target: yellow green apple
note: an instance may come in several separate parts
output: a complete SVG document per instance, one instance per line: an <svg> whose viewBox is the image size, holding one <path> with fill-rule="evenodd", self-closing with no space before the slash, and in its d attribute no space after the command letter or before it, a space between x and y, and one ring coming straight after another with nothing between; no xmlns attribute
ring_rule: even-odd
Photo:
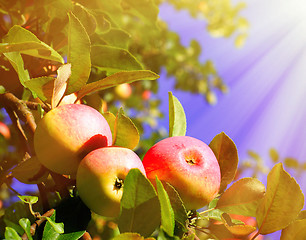
<svg viewBox="0 0 306 240"><path fill-rule="evenodd" d="M86 105L80 104L66 104L53 109L46 114L38 124L34 136L34 147L38 160L47 168L57 173L75 176L79 163L85 155L94 150L101 147L110 146L112 143L112 136L110 128L104 117L96 110Z"/></svg>
<svg viewBox="0 0 306 240"><path fill-rule="evenodd" d="M102 216L113 218L117 217L120 212L120 202L122 197L124 181L130 169L137 168L145 175L145 171L141 160L138 155L128 148L118 147L106 147L97 149L89 153L81 162L78 169L76 179L76 184L78 191L80 197L87 207L96 213Z"/></svg>

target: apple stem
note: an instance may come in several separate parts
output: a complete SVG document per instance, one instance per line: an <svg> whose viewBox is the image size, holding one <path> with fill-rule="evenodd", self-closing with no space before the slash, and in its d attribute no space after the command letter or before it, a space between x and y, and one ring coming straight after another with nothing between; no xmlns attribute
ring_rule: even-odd
<svg viewBox="0 0 306 240"><path fill-rule="evenodd" d="M255 240L260 233L258 230L257 232L251 239L251 240Z"/></svg>
<svg viewBox="0 0 306 240"><path fill-rule="evenodd" d="M118 190L122 188L123 186L123 180L118 178L115 180L114 189Z"/></svg>

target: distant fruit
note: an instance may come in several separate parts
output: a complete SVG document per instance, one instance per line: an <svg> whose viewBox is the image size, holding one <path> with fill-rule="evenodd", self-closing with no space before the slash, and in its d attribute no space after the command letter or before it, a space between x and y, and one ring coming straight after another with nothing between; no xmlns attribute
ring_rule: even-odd
<svg viewBox="0 0 306 240"><path fill-rule="evenodd" d="M10 130L6 124L2 122L0 122L0 134L4 136L3 137L6 139L9 139L11 136Z"/></svg>
<svg viewBox="0 0 306 240"><path fill-rule="evenodd" d="M147 90L146 90L144 91L143 91L142 95L142 99L145 100L149 100L151 96L151 91Z"/></svg>
<svg viewBox="0 0 306 240"><path fill-rule="evenodd" d="M127 83L122 83L124 84L117 85L114 90L115 90L115 93L120 97L124 99L126 99L130 97L132 93L132 87Z"/></svg>

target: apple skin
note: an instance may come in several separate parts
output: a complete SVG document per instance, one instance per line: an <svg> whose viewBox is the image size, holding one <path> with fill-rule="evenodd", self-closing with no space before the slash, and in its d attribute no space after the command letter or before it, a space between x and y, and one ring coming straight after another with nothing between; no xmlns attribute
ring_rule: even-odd
<svg viewBox="0 0 306 240"><path fill-rule="evenodd" d="M120 203L123 191L122 184L124 184L124 180L130 169L137 168L146 176L144 167L138 155L128 148L118 147L107 147L103 148L97 149L88 154L81 162L77 171L76 184L80 197L85 204L89 208L94 212L102 216L114 218L119 216L120 210Z"/></svg>
<svg viewBox="0 0 306 240"><path fill-rule="evenodd" d="M69 175L75 177L79 163L85 155L94 150L101 147L110 146L112 143L112 136L110 128L104 117L96 110L86 105L80 104L66 104L53 109L44 116L38 124L34 136L34 146L36 154L40 162L46 167L56 173Z"/></svg>
<svg viewBox="0 0 306 240"><path fill-rule="evenodd" d="M152 146L144 156L143 163L147 176L154 185L155 183L155 177L157 176L159 180L170 183L178 192L184 203L185 207L189 210L193 210L198 209L208 204L212 200L213 200L219 191L221 178L220 168L217 160L212 150L203 142L195 138L187 136L177 136L164 139Z"/></svg>

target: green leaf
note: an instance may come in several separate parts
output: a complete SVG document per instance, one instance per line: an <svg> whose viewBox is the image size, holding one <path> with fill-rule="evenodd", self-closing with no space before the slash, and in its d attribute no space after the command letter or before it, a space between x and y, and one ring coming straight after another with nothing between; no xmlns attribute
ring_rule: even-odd
<svg viewBox="0 0 306 240"><path fill-rule="evenodd" d="M33 240L31 233L31 224L29 219L27 218L23 218L19 220L19 223L20 225L24 230L29 240Z"/></svg>
<svg viewBox="0 0 306 240"><path fill-rule="evenodd" d="M168 183L167 183L164 185L163 186L167 193L171 203L172 208L174 212L175 220L179 225L180 227L184 232L187 231L186 224L186 223L188 219L188 215L185 207L182 200L174 187Z"/></svg>
<svg viewBox="0 0 306 240"><path fill-rule="evenodd" d="M237 149L234 142L223 132L214 137L214 138L209 145L218 160L221 172L221 183L219 193L221 193L226 189L228 184L232 182L236 174L238 163L238 154Z"/></svg>
<svg viewBox="0 0 306 240"><path fill-rule="evenodd" d="M200 216L205 219L213 219L217 221L222 221L222 215L224 212L219 209L215 209L218 202L218 199L216 198L209 203L208 210L205 211L200 213ZM212 209L214 210L209 210Z"/></svg>
<svg viewBox="0 0 306 240"><path fill-rule="evenodd" d="M24 63L20 53L18 52L11 52L9 53L4 53L4 56L8 59L10 63L13 67L17 73L19 78L20 83L24 86L26 87L25 82L30 79L30 77L28 71L24 69Z"/></svg>
<svg viewBox="0 0 306 240"><path fill-rule="evenodd" d="M31 90L31 92L38 96L42 101L46 101L49 102L51 101L54 84L54 78L52 77L39 77L37 78L33 78L28 80L24 82L24 86Z"/></svg>
<svg viewBox="0 0 306 240"><path fill-rule="evenodd" d="M109 45L120 48L124 49L128 49L128 47L131 37L131 35L125 31L121 29L111 28L108 32L102 35L103 41L104 39L107 43Z"/></svg>
<svg viewBox="0 0 306 240"><path fill-rule="evenodd" d="M125 4L129 5L129 11L138 17L144 22L145 22L150 25L155 25L155 24L157 20L159 10L154 0L149 0L145 1L139 0L122 0L122 3Z"/></svg>
<svg viewBox="0 0 306 240"><path fill-rule="evenodd" d="M267 184L267 190L265 196L261 201L258 207L256 217L259 228L259 233L264 234L268 234L282 229L286 227L296 218L303 207L304 203L304 196L300 188L295 179L290 176L283 168L282 163L277 163L273 168L268 175Z"/></svg>
<svg viewBox="0 0 306 240"><path fill-rule="evenodd" d="M116 120L116 116L113 113L109 112L105 112L101 114L103 115L103 116L106 120L107 121L112 133L112 139L116 138L114 136L114 128Z"/></svg>
<svg viewBox="0 0 306 240"><path fill-rule="evenodd" d="M5 88L1 85L0 86L0 94L4 94L6 92Z"/></svg>
<svg viewBox="0 0 306 240"><path fill-rule="evenodd" d="M146 239L140 235L136 233L122 233L122 234L115 236L117 237L112 238L112 240L154 240L154 238L146 238Z"/></svg>
<svg viewBox="0 0 306 240"><path fill-rule="evenodd" d="M141 80L155 80L159 78L160 77L156 74L150 71L146 70L142 70L140 71L128 71L118 72L112 75L98 81L85 85L78 93L78 99L82 98L86 95L91 93L109 88L114 87L120 84L126 83L130 83Z"/></svg>
<svg viewBox="0 0 306 240"><path fill-rule="evenodd" d="M69 19L68 42L68 55L67 62L71 64L71 74L68 85L66 94L68 95L81 89L85 85L88 80L91 71L90 48L91 43L88 35L84 27L79 20L73 13L68 13Z"/></svg>
<svg viewBox="0 0 306 240"><path fill-rule="evenodd" d="M133 149L138 145L140 138L140 136L138 130L134 124L131 120L131 119L124 115L123 112L122 108L120 108L119 112L118 112L115 120L113 130L114 128L113 137L113 145L115 146L119 146L131 149Z"/></svg>
<svg viewBox="0 0 306 240"><path fill-rule="evenodd" d="M141 64L131 53L124 49L111 46L103 45L93 45L91 48L91 59L92 65L93 65L99 68L108 72L108 75L121 71L126 70L141 70L144 68Z"/></svg>
<svg viewBox="0 0 306 240"><path fill-rule="evenodd" d="M247 216L256 216L256 210L260 200L264 197L265 191L265 187L258 179L252 178L243 178L236 182L222 194L217 204L216 208L217 208L227 213L242 215Z"/></svg>
<svg viewBox="0 0 306 240"><path fill-rule="evenodd" d="M86 232L85 228L86 229L91 218L91 212L80 199L79 197L71 197L73 198L68 198L62 201L56 208L54 214L50 218L56 225L59 229L57 230L61 232L62 224L64 224L64 232L66 233L61 234L57 232L52 225L48 221L44 229L43 235L43 239L50 240L76 240L80 238Z"/></svg>
<svg viewBox="0 0 306 240"><path fill-rule="evenodd" d="M78 3L75 3L74 6L73 13L80 21L86 30L89 36L95 32L97 26L97 22L96 19L89 9Z"/></svg>
<svg viewBox="0 0 306 240"><path fill-rule="evenodd" d="M64 224L62 223L57 223L50 218L48 217L46 217L46 218L48 222L52 227L55 231L56 232L60 234L64 233Z"/></svg>
<svg viewBox="0 0 306 240"><path fill-rule="evenodd" d="M14 229L10 227L6 227L5 230L5 239L8 240L22 240L22 239L15 230L16 229Z"/></svg>
<svg viewBox="0 0 306 240"><path fill-rule="evenodd" d="M118 221L118 226L121 233L128 232L133 232L138 233L146 237L151 235L155 229L159 226L160 222L160 206L159 201L153 186L147 178L141 173L139 169L131 169L126 177L124 182L123 195L121 201L121 214Z"/></svg>
<svg viewBox="0 0 306 240"><path fill-rule="evenodd" d="M64 63L63 57L52 48L43 42L38 39L35 35L28 30L18 25L15 25L10 29L8 33L4 38L4 43L0 44L0 53L17 52L28 55L36 57L50 60L62 63Z"/></svg>
<svg viewBox="0 0 306 240"><path fill-rule="evenodd" d="M166 233L170 236L172 237L174 234L175 221L173 207L172 209L171 203L169 197L162 184L161 181L156 178L156 184L158 193L158 197L160 202L161 210L161 226Z"/></svg>
<svg viewBox="0 0 306 240"><path fill-rule="evenodd" d="M174 96L173 97L172 92L169 92L169 137L178 136L184 136L186 133L186 118L184 110L181 104L178 99Z"/></svg>
<svg viewBox="0 0 306 240"><path fill-rule="evenodd" d="M19 225L7 219L4 219L5 226L8 227L13 228L18 234L22 235L24 232L23 228Z"/></svg>
<svg viewBox="0 0 306 240"><path fill-rule="evenodd" d="M36 196L18 196L20 200L21 199L24 203L30 204L34 204L37 203L38 199L38 197Z"/></svg>
<svg viewBox="0 0 306 240"><path fill-rule="evenodd" d="M3 218L6 225L13 228L21 235L25 232L24 231L19 224L19 220L22 218L27 218L34 222L35 219L34 218L29 209L29 206L23 202L21 201L19 201L12 204L7 208L5 210L4 218ZM33 202L35 202L35 198L31 198L33 196L30 196L30 199L32 199Z"/></svg>
<svg viewBox="0 0 306 240"><path fill-rule="evenodd" d="M306 219L301 219L303 220L296 220L289 225L289 226L282 230L280 240L291 240L306 239Z"/></svg>

